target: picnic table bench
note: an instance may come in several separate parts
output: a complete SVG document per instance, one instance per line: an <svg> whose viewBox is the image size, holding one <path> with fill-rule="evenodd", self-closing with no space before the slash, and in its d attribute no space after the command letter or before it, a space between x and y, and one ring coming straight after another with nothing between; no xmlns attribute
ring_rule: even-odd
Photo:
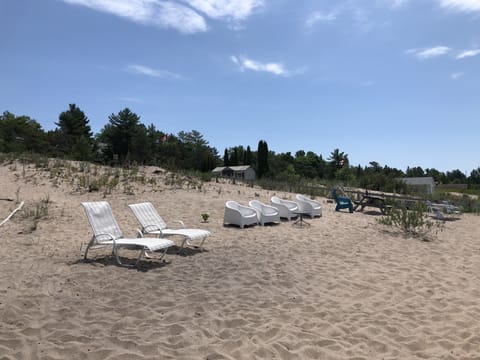
<svg viewBox="0 0 480 360"><path fill-rule="evenodd" d="M356 205L355 205L354 209L356 212L359 207L361 209L357 211L363 211L364 208L368 206L369 207L375 207L379 209L380 209L381 213L385 215L391 207L390 205L386 205L385 199L386 198L380 195L374 195L368 194L368 192L364 193L359 201L354 201Z"/></svg>
<svg viewBox="0 0 480 360"><path fill-rule="evenodd" d="M440 220L444 220L445 219L444 215L448 215L459 214L461 213L459 208L456 206L446 201L444 201L441 203L433 203L429 201L427 201L427 208L428 212L435 214L435 218Z"/></svg>

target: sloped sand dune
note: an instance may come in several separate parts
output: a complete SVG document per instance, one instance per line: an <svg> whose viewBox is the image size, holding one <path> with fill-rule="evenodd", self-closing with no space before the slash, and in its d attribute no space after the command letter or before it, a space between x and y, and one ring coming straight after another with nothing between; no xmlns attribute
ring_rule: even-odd
<svg viewBox="0 0 480 360"><path fill-rule="evenodd" d="M129 191L115 189L105 197L101 192L81 192L67 180L58 182L32 168L25 175L10 165L0 166L0 197L26 200L26 209L31 209L42 200L48 199L48 216L39 220L34 231L31 217L18 213L0 229L0 359L373 359L480 359L480 217L466 214L455 221L446 222L444 231L433 241L425 242L388 231L377 223L378 215L367 213L336 213L332 204L323 199L323 218L309 220L311 227L297 228L286 222L274 226L241 228L222 226L224 202L231 199L245 203L254 198L267 202L274 192L245 186L211 182L195 189L164 184L167 175L159 173L156 185L134 183ZM107 248L92 252L90 261L82 262L82 244L89 240L91 232L79 202L108 200L125 234L134 236L135 221L126 204L147 200L153 202L168 224L179 218L190 227L208 228L213 234L205 243L206 251L188 250L183 256L170 252L165 263L153 260L144 261L140 270L117 267ZM16 203L1 200L0 220L8 215ZM210 214L209 223L202 223L200 213ZM279 192L279 196L293 198L293 194ZM123 253L133 259L135 254Z"/></svg>

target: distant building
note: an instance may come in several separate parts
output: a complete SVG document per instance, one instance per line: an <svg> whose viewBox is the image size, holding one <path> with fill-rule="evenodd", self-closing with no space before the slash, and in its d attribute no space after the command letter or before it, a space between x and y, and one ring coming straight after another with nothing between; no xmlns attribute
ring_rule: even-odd
<svg viewBox="0 0 480 360"><path fill-rule="evenodd" d="M218 167L212 170L212 172L215 176L219 176L233 179L244 180L252 181L256 179L256 175L255 171L252 167L248 165L238 166Z"/></svg>
<svg viewBox="0 0 480 360"><path fill-rule="evenodd" d="M397 180L401 181L405 183L409 186L416 188L419 192L424 192L429 195L432 195L435 189L435 183L433 178L431 177L412 177L410 178L398 178Z"/></svg>

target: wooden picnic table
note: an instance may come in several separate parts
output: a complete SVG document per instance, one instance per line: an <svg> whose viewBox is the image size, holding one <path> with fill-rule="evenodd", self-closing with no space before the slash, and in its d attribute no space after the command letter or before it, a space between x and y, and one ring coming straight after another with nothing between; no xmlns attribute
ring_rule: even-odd
<svg viewBox="0 0 480 360"><path fill-rule="evenodd" d="M371 195L367 193L363 194L360 200L359 201L355 201L355 205L354 209L356 212L359 207L361 209L357 211L363 211L364 208L368 206L369 207L375 207L380 209L381 213L385 215L390 207L390 206L386 205L385 201L385 197L378 195Z"/></svg>

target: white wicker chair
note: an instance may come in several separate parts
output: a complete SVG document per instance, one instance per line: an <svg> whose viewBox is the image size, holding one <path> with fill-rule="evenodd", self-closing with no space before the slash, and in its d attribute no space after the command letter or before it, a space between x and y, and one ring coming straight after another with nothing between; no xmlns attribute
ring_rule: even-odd
<svg viewBox="0 0 480 360"><path fill-rule="evenodd" d="M301 211L306 213L312 218L316 216L322 216L322 207L320 202L309 198L303 195L297 193L296 198L296 202L298 205L299 211Z"/></svg>
<svg viewBox="0 0 480 360"><path fill-rule="evenodd" d="M263 226L267 223L280 222L280 215L278 210L274 207L263 203L257 200L249 200L249 205L256 210L259 223Z"/></svg>
<svg viewBox="0 0 480 360"><path fill-rule="evenodd" d="M241 229L248 225L258 224L257 213L255 209L248 206L242 205L235 201L227 201L225 205L224 218L224 225L229 224L239 225Z"/></svg>
<svg viewBox="0 0 480 360"><path fill-rule="evenodd" d="M298 206L296 202L282 199L276 196L272 196L274 197L271 197L271 205L277 209L281 218L286 218L290 221L293 217L294 218L298 217L298 214L293 213L298 210Z"/></svg>

